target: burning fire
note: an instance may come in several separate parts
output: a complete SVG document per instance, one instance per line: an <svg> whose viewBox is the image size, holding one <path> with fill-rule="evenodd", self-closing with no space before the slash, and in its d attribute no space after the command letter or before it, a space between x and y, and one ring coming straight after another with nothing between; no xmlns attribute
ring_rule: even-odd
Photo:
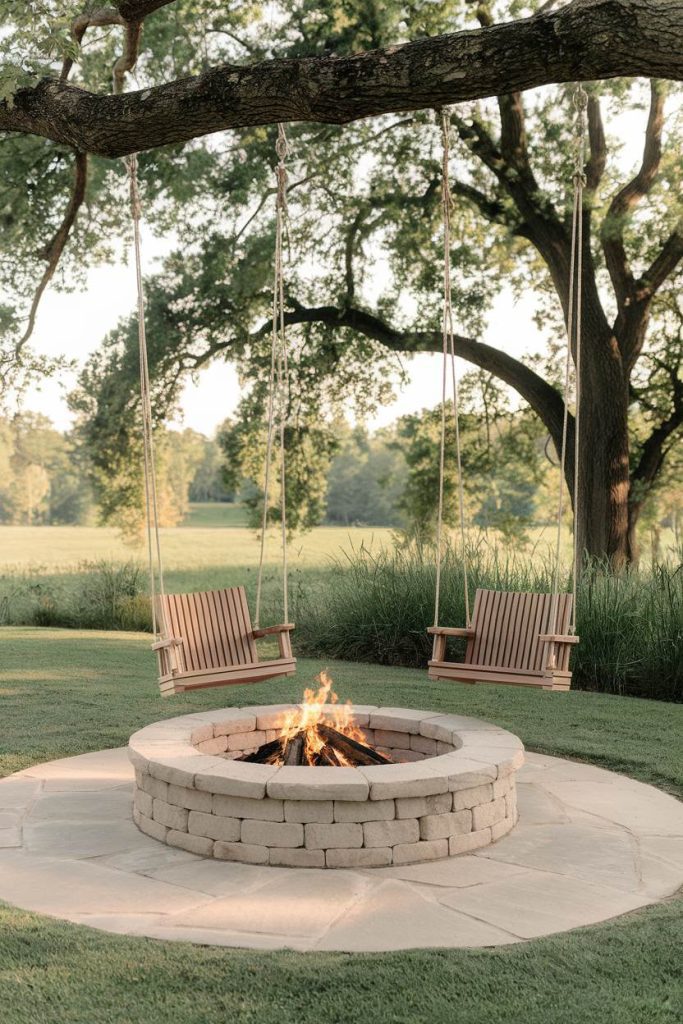
<svg viewBox="0 0 683 1024"><path fill-rule="evenodd" d="M333 679L323 670L315 679L320 684L318 690L306 689L301 708L291 712L285 718L282 729L282 735L284 743L302 733L304 737L304 763L314 765L321 752L326 746L326 739L318 730L318 725L328 725L343 735L360 743L366 743L362 730L353 723L351 700L341 704L339 698L333 688ZM333 752L336 762L343 765L349 765L353 763L337 750Z"/></svg>

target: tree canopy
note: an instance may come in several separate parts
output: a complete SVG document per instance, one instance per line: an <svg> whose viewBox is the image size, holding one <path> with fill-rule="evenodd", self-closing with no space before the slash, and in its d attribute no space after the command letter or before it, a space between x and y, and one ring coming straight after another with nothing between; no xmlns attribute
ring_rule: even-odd
<svg viewBox="0 0 683 1024"><path fill-rule="evenodd" d="M160 421L174 409L183 379L217 357L236 360L246 388L239 416L245 453L257 449L267 369L273 228L274 121L290 121L287 318L292 345L289 435L295 494L314 496L315 457L325 463L335 448L334 421L351 401L361 416L386 399L405 354L440 350L440 153L434 107L459 100L449 113L459 143L451 168L457 227L453 248L460 355L512 387L529 404L557 445L563 416L557 360L568 304L572 89L562 84L522 95L529 87L589 78L589 141L584 212L585 375L583 421L591 438L581 459L582 543L621 562L635 554L634 525L683 424L680 285L683 238L681 219L680 90L662 78L683 78L683 3L670 0L653 6L641 0L577 0L558 9L547 3L386 2L289 0L269 5L213 2L129 3L100 11L95 5L41 3L37 21L11 7L2 82L0 161L6 186L0 272L13 300L2 310L8 366L31 368L26 307L55 270L61 283L76 286L91 263L111 256L127 233L125 168L105 157L139 149L145 216L172 245L161 271L146 282L155 408ZM135 323L114 330L86 369L74 404L101 470L137 450ZM492 301L503 284L538 296L538 315L553 344L538 360L511 357L505 337L494 347L479 341ZM625 178L612 120L646 107L641 163ZM106 96L113 68L119 82L133 65L135 90ZM622 76L652 76L649 86Z"/></svg>

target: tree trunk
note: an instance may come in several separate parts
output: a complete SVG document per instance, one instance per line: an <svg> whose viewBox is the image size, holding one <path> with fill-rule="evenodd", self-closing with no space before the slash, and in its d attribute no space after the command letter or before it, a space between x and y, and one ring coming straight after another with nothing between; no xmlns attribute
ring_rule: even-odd
<svg viewBox="0 0 683 1024"><path fill-rule="evenodd" d="M579 477L578 509L575 501L575 516L578 550L593 558L608 558L613 568L620 571L631 559L633 536L629 526L629 440L628 417L629 401L628 384L617 342L613 336L607 337L587 309L582 342Z"/></svg>

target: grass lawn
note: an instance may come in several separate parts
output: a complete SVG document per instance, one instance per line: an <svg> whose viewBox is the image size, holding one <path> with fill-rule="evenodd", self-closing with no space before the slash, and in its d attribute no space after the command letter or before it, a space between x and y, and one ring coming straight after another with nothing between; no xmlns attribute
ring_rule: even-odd
<svg viewBox="0 0 683 1024"><path fill-rule="evenodd" d="M408 952L376 955L268 953L168 944L152 940L116 937L4 907L0 911L0 1019L8 1024L204 1024L216 1020L255 1024L338 1024L361 1020L381 1024L672 1024L682 1018L679 951L683 934L679 900L605 924L498 950ZM157 695L147 637L135 634L8 628L0 631L2 645L0 774L7 774L38 761L126 743L130 731L156 719L223 704L271 703L297 698L322 665L302 659L297 677L256 686L191 694L163 703ZM682 794L683 774L679 742L683 716L681 706L588 693L544 694L513 688L465 688L427 681L426 673L338 662L329 665L343 699L431 708L480 715L518 733L530 749L589 760Z"/></svg>
<svg viewBox="0 0 683 1024"><path fill-rule="evenodd" d="M188 514L180 525L184 528L210 528L243 527L248 526L248 509L243 505L220 502L198 502L189 504Z"/></svg>
<svg viewBox="0 0 683 1024"><path fill-rule="evenodd" d="M137 560L146 565L146 546L125 544L115 528L103 527L40 526L0 526L0 568L56 572L74 570L81 561L101 559L117 561ZM259 541L256 530L232 521L226 530L220 530L208 514L203 514L205 520L182 527L161 529L165 569L176 574L202 572L207 569L253 569L258 565ZM293 568L324 566L331 555L339 555L340 549L389 543L393 532L387 528L341 527L319 527L290 542L290 559ZM273 529L268 536L267 563L278 567L280 559L279 533Z"/></svg>

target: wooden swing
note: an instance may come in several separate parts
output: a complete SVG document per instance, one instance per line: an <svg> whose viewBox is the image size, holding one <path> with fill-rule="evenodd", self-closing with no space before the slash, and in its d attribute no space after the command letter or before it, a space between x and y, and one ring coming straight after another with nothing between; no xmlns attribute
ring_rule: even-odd
<svg viewBox="0 0 683 1024"><path fill-rule="evenodd" d="M459 429L458 386L456 373L451 288L450 239L451 194L449 184L449 122L446 110L442 114L443 163L442 196L444 227L444 282L442 403L435 608L435 622L427 631L433 638L433 653L428 665L428 677L472 684L491 683L537 687L553 691L570 689L571 676L569 665L571 647L580 641L575 633L576 591L580 565L575 528L573 538L573 593L559 593L561 533L566 455L571 354L575 348L576 390L574 477L575 508L578 501L578 478L581 330L582 210L586 93L580 85L575 90L576 121L574 183L567 349L565 365L563 431L561 447L555 567L551 594L504 592L482 589L476 591L472 616L470 612L465 533L463 481ZM446 420L447 369L449 361L452 387L459 500L459 521L463 567L466 628L439 626L442 550ZM464 661L456 662L447 658L447 644L449 637L467 640Z"/></svg>
<svg viewBox="0 0 683 1024"><path fill-rule="evenodd" d="M264 480L264 497L254 627L252 623L245 591L242 586L185 594L169 594L165 592L159 528L153 430L146 337L140 237L140 204L135 155L128 161L136 263L146 516L154 641L152 648L158 658L159 686L163 697L194 689L258 682L277 677L292 675L296 669L296 661L292 654L290 633L295 627L288 622L288 586L284 436L287 398L287 353L285 339L282 245L286 192L286 167L287 144L283 127L279 124L277 144L276 237L267 441ZM284 624L259 628L262 583L269 504L270 475L276 414L279 421ZM277 637L280 656L266 660L259 659L255 641L267 637Z"/></svg>

